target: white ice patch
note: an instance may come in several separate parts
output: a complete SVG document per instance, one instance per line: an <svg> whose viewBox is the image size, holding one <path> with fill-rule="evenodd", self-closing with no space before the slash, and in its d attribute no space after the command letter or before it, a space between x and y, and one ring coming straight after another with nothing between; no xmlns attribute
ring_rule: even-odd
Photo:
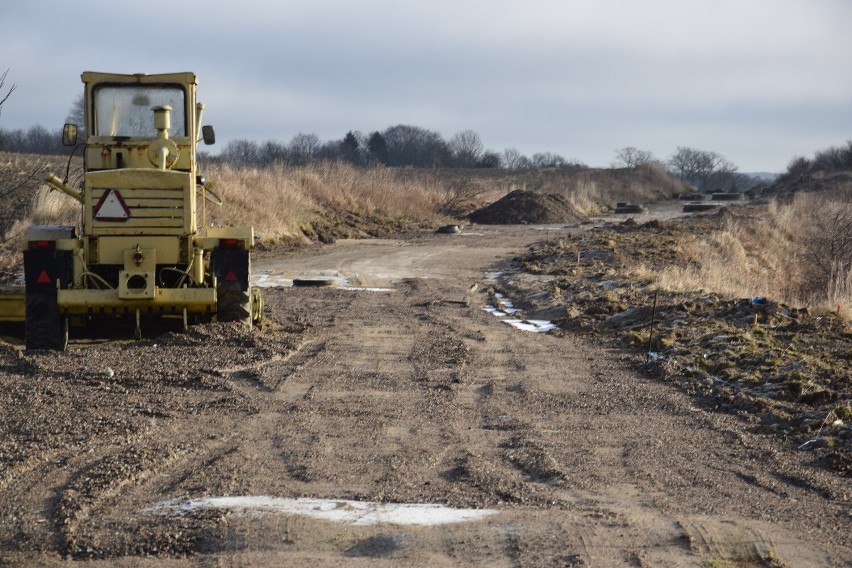
<svg viewBox="0 0 852 568"><path fill-rule="evenodd" d="M557 325L547 320L500 319L505 323L524 331L539 333L547 332L557 328ZM498 306L486 305L483 310L500 318L520 312L521 310L513 307L513 303L505 298L504 294L496 293L495 296L497 300Z"/></svg>
<svg viewBox="0 0 852 568"><path fill-rule="evenodd" d="M505 296L497 292L495 295L498 301L498 308L502 315L508 315L516 313L522 310L514 308L513 303L510 301L505 299Z"/></svg>
<svg viewBox="0 0 852 568"><path fill-rule="evenodd" d="M252 275L251 285L260 288L284 288L293 286L293 278L287 278L282 274L262 273L264 274L256 274ZM374 292L393 292L394 288L376 287L367 287L351 286L349 279L338 276L329 277L339 280L335 288L344 290ZM321 278L326 276L320 276Z"/></svg>
<svg viewBox="0 0 852 568"><path fill-rule="evenodd" d="M538 333L544 333L556 329L557 326L548 320L528 320L506 319L504 322L520 330Z"/></svg>
<svg viewBox="0 0 852 568"><path fill-rule="evenodd" d="M270 274L256 274L252 275L252 280L251 285L260 288L271 288L288 287L292 286L292 279L286 278L279 274Z"/></svg>
<svg viewBox="0 0 852 568"><path fill-rule="evenodd" d="M235 496L233 497L205 497L187 500L183 499L174 499L158 503L144 512L156 514L184 514L199 510L210 509L229 510L244 514L251 513L261 514L268 513L299 515L326 520L356 525L372 525L387 524L429 526L480 520L497 513L497 510L481 509L458 509L436 504L399 504L326 499L302 498L296 499L265 496Z"/></svg>

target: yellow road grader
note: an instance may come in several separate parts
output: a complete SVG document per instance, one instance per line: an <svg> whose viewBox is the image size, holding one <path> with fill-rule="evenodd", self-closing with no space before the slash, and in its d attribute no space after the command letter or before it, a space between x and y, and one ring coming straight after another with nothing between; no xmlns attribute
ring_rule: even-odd
<svg viewBox="0 0 852 568"><path fill-rule="evenodd" d="M78 144L79 125L65 124L62 143L69 146L83 146L84 172L82 187L72 187L52 174L46 184L78 201L82 205L81 231L72 226L31 226L24 237L24 288L0 293L0 320L25 322L26 349L65 349L70 327L101 318L133 317L136 338L142 337L141 321L149 316L182 318L184 326L195 321L241 322L249 326L260 321L262 305L260 290L250 287L250 253L254 243L253 227L205 227L205 201L219 202L197 170L196 149L198 142L215 143L213 127L200 125L204 105L196 100L196 75L188 72L165 74L114 74L84 71L86 140Z"/></svg>

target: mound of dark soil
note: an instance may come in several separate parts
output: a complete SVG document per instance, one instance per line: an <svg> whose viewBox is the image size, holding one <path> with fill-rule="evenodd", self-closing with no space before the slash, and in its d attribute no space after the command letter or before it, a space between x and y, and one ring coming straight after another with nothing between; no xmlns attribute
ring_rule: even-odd
<svg viewBox="0 0 852 568"><path fill-rule="evenodd" d="M515 190L492 204L471 213L469 217L472 222L482 224L545 224L579 222L586 218L561 195L530 192L530 191Z"/></svg>

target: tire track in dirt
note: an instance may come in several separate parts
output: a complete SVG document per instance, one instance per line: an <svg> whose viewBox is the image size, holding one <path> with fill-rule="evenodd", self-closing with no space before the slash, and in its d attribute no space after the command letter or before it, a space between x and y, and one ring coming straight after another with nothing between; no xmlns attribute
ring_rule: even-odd
<svg viewBox="0 0 852 568"><path fill-rule="evenodd" d="M643 426L637 417L666 413L692 418L667 400L666 393L653 384L646 396L631 394L630 405L618 408L627 391L647 385L609 384L613 365L601 357L583 356L594 351L581 351L564 360L570 338L561 338L561 360L569 366L558 365L563 377L551 377L553 364L541 369L537 349L552 338L525 336L513 337L510 345L499 343L497 348L472 350L473 385L468 389L467 403L478 410L482 430L507 434L502 440L493 436L474 440L458 468L460 477L476 472L496 471L490 478L501 480L495 493L519 505L530 498L517 490L524 485L551 488L544 502L580 516L573 530L581 531L592 521L594 528L568 557L576 564L602 565L616 542L635 565L656 564L679 554L716 560L752 563L756 566L782 565L776 548L764 533L765 529L749 523L737 533L708 532L703 546L691 544L698 538L678 528L678 517L657 506L659 489L649 491L623 455L633 446L631 438L606 440L597 436L584 443L582 439L574 438L583 451L578 452L565 437L566 432L599 431L621 420L631 424L628 430L615 428L613 433L631 431L652 439L656 428ZM492 333L473 317L464 335L479 336L472 344L499 341L499 333ZM506 463L515 467L521 478L508 492L505 488L512 475L505 470ZM573 377L598 377L600 394L586 381L577 382ZM520 422L510 412L519 408L527 410L527 421ZM574 466L593 475L578 475L565 453L579 457ZM484 461L477 453L491 448L492 453ZM751 553L741 551L743 539L751 545ZM482 353L496 364L475 360ZM480 473L476 484L489 484ZM708 521L709 526L723 522L712 517ZM600 493L601 485L612 490ZM801 557L801 553L790 553L792 558ZM502 455L495 455L494 449L502 449ZM522 400L507 403L512 397ZM786 538L796 540L787 532Z"/></svg>
<svg viewBox="0 0 852 568"><path fill-rule="evenodd" d="M532 228L509 229L449 241L430 236L404 244L387 243L397 256L414 255L407 268L422 277L393 281L394 292L312 289L267 290L267 328L250 332L213 323L143 344L97 344L77 354L27 356L34 378L23 376L11 353L0 352L8 369L0 388L13 416L0 419L22 451L9 444L8 463L32 463L32 447L54 452L41 480L28 469L0 489L1 558L32 564L57 563L70 544L79 558L138 561L150 554L178 566L220 563L239 565L323 565L674 566L737 563L768 567L775 557L786 566L842 565L852 554L843 540L849 524L841 483L814 474L797 454L785 453L744 427L737 417L715 414L668 385L638 376L622 353L571 334L532 334L512 329L481 309L494 282L481 279L492 263L508 259L531 238ZM429 503L497 509L497 514L480 521L441 526L353 525L250 509L155 512L151 507L162 501L208 496L261 496L398 503ZM15 499L45 517L9 521ZM98 425L55 444L49 437L85 422ZM339 261L362 258L355 242L335 249ZM15 411L18 406L39 413L45 427L25 423L30 414ZM50 421L70 408L80 413L79 420ZM381 260L384 244L372 242L369 254ZM94 376L107 365L116 371L112 379ZM68 518L73 530L61 529L56 523ZM416 259L422 244L429 259Z"/></svg>

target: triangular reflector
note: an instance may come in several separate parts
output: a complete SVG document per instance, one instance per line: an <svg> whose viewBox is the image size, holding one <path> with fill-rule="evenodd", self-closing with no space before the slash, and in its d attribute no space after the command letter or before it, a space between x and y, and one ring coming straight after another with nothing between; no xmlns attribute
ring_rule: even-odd
<svg viewBox="0 0 852 568"><path fill-rule="evenodd" d="M237 276L234 270L232 269L226 274L225 279L225 281L230 282L236 282L237 280Z"/></svg>
<svg viewBox="0 0 852 568"><path fill-rule="evenodd" d="M47 273L46 270L43 269L40 274L36 281L37 284L50 284L52 281L50 277Z"/></svg>
<svg viewBox="0 0 852 568"><path fill-rule="evenodd" d="M111 189L105 192L97 204L94 208L94 218L100 221L122 221L127 220L130 216L130 211L120 194L116 189Z"/></svg>

